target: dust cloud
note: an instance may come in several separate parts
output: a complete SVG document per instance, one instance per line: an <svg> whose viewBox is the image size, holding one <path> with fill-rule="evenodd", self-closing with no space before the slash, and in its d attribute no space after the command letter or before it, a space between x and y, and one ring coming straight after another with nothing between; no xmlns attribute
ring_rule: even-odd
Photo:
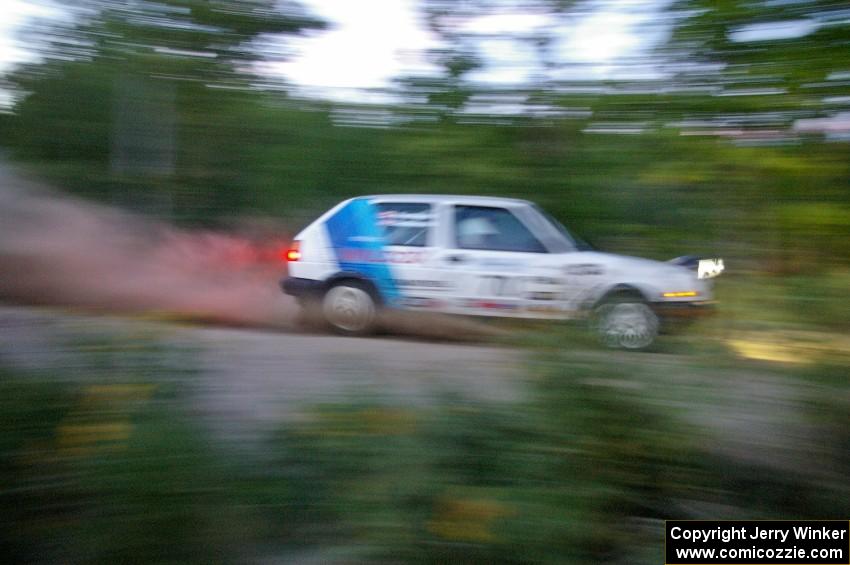
<svg viewBox="0 0 850 565"><path fill-rule="evenodd" d="M284 238L261 241L238 235L208 231L189 231L58 193L3 166L0 175L0 299L13 302L80 307L97 311L126 313L143 312L218 323L292 329L297 323L297 306L292 298L281 293L277 282L285 272L285 264L279 253L287 246Z"/></svg>

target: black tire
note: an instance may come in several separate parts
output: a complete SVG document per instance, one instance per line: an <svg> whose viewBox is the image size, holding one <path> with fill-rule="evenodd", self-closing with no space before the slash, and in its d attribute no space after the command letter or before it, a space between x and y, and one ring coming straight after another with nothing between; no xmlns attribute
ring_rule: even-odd
<svg viewBox="0 0 850 565"><path fill-rule="evenodd" d="M594 307L591 317L591 329L602 344L608 347L620 349L639 350L649 348L655 341L660 331L660 322L656 314L645 300L635 293L622 293L607 297Z"/></svg>
<svg viewBox="0 0 850 565"><path fill-rule="evenodd" d="M324 319L333 331L343 335L359 336L373 334L376 328L380 302L373 287L366 282L354 279L342 279L331 284L322 297L321 310Z"/></svg>

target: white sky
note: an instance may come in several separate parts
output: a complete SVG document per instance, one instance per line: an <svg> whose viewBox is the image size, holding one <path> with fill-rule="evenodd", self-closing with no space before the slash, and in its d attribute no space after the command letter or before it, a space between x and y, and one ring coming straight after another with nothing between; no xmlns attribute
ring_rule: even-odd
<svg viewBox="0 0 850 565"><path fill-rule="evenodd" d="M583 15L567 20L553 20L549 14L507 12L487 14L463 22L462 31L479 36L478 46L485 61L484 67L469 74L469 80L493 85L517 86L538 78L577 78L600 79L612 78L624 69L615 64L624 57L639 55L664 37L665 26L651 26L667 3L663 0L590 0L584 4L590 8ZM401 75L436 73L440 71L428 62L426 51L440 46L440 39L429 32L416 8L416 0L364 0L357 2L334 0L306 0L305 4L331 24L330 30L301 39L291 40L287 43L298 55L292 60L265 67L308 91L347 95L354 89L389 89L393 79ZM582 66L577 76L550 76L552 72L542 67L532 45L520 37L543 30L555 31L558 39L552 49L555 61Z"/></svg>
<svg viewBox="0 0 850 565"><path fill-rule="evenodd" d="M2 7L0 14L0 77L12 69L14 65L31 62L38 59L32 50L27 49L26 44L17 36L23 33L25 26L34 19L45 18L62 18L65 14L49 0L37 3L25 0L0 0ZM0 109L11 107L13 98L9 92L0 88Z"/></svg>
<svg viewBox="0 0 850 565"><path fill-rule="evenodd" d="M34 18L53 17L59 17L57 10L48 3L35 3L25 0L2 0L2 17L0 17L0 74L5 73L13 64L33 61L34 56L15 35L22 31L22 27Z"/></svg>
<svg viewBox="0 0 850 565"><path fill-rule="evenodd" d="M386 86L391 79L404 72L428 72L433 70L424 57L424 50L435 47L438 42L418 20L413 0L369 0L358 2L334 0L309 0L304 3L320 18L329 22L331 29L303 38L297 38L289 41L299 54L294 60L276 65L273 69L289 77L292 82L305 86L351 88L376 88Z"/></svg>
<svg viewBox="0 0 850 565"><path fill-rule="evenodd" d="M773 22L769 22L754 24L742 27L732 32L731 37L733 41L746 42L775 40L778 39L793 39L806 36L816 31L820 26L817 22L807 19L798 19Z"/></svg>
<svg viewBox="0 0 850 565"><path fill-rule="evenodd" d="M639 56L665 37L667 26L656 22L669 0L586 0L582 14L554 20L546 13L499 13L487 14L465 21L463 31L480 36L478 44L486 64L468 76L472 80L490 85L515 86L537 79L570 79L646 78L653 73L645 69L634 76L627 75L635 69L621 63L626 58ZM379 91L391 88L393 79L403 76L435 74L441 71L428 62L427 51L439 46L439 39L427 30L416 7L417 0L301 0L307 7L331 25L328 30L286 40L287 50L295 53L289 61L268 63L261 68L271 74L281 76L306 93L334 99L349 99L385 101ZM63 17L63 11L49 0L2 0L4 9L0 24L0 73L7 71L13 64L34 59L34 55L15 35L34 17ZM522 41L520 37L544 29L555 32L557 39L551 49L551 59L567 65L556 71L544 68L529 42Z"/></svg>

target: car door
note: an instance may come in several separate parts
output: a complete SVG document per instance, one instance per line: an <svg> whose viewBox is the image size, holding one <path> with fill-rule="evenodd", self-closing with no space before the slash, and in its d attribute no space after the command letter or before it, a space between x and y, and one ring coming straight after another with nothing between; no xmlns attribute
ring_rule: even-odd
<svg viewBox="0 0 850 565"><path fill-rule="evenodd" d="M385 243L385 259L391 270L399 295L395 306L400 308L430 310L443 310L448 303L446 296L450 290L452 284L444 278L444 273L435 266L437 247L437 207L432 202L418 201L388 201L375 201L378 223L383 231Z"/></svg>
<svg viewBox="0 0 850 565"><path fill-rule="evenodd" d="M439 264L446 279L454 284L452 311L473 315L521 317L539 317L558 316L561 310L563 282L552 256L546 247L516 212L516 208L511 206L464 204L453 204L446 218L450 226L447 245L440 258Z"/></svg>

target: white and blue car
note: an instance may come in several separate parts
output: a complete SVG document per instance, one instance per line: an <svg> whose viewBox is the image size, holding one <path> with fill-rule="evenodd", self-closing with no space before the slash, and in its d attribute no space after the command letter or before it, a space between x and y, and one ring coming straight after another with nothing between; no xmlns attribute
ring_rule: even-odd
<svg viewBox="0 0 850 565"><path fill-rule="evenodd" d="M530 201L503 198L437 195L376 195L350 199L338 204L299 233L287 253L289 275L280 282L285 293L295 296L303 306L316 305L330 326L344 334L364 334L374 330L381 307L465 315L549 319L589 318L605 345L639 350L650 345L671 318L705 313L712 301L711 278L723 272L723 260L683 257L667 263L594 251Z"/></svg>

